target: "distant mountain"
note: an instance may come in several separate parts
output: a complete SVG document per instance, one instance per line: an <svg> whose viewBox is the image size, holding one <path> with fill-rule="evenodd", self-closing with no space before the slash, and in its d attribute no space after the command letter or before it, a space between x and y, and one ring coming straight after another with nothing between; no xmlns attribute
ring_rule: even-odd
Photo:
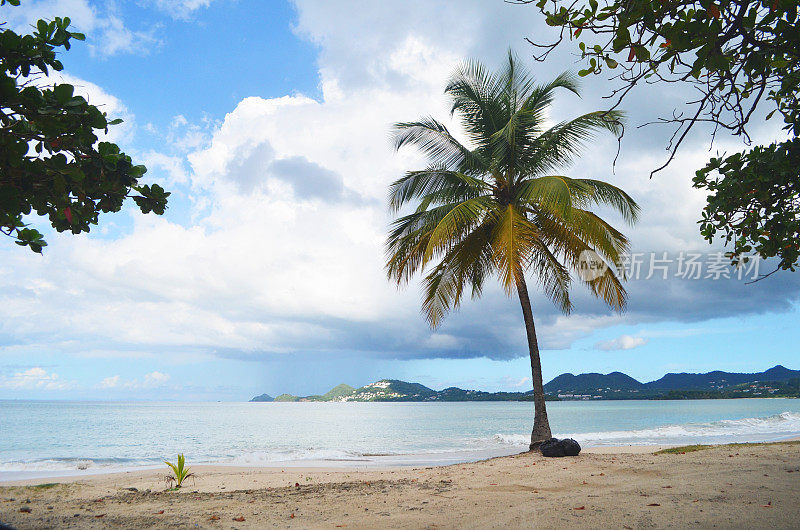
<svg viewBox="0 0 800 530"><path fill-rule="evenodd" d="M646 388L652 390L699 390L720 389L747 383L760 382L784 382L790 379L800 377L800 371L787 369L780 364L768 370L757 373L734 373L719 371L698 374L694 373L670 373L657 380L644 384Z"/></svg>
<svg viewBox="0 0 800 530"><path fill-rule="evenodd" d="M678 399L695 396L699 398L738 397L755 397L773 395L789 396L800 392L795 389L800 372L779 365L760 373L733 373L717 371L702 374L680 373L670 373L655 381L643 383L619 371L607 374L587 373L576 375L569 373L561 374L543 386L548 400L569 399ZM425 402L432 401L532 401L532 391L522 392L488 392L450 387L438 392L421 384L389 379L383 379L357 389L345 384L338 385L325 394L301 397L283 393L274 398L265 394L255 397L250 401L272 401L279 402L316 401L359 402L382 401ZM745 386L753 383L785 383L774 385ZM792 379L791 385L784 384Z"/></svg>
<svg viewBox="0 0 800 530"><path fill-rule="evenodd" d="M577 375L569 373L562 374L544 385L545 392L553 394L562 394L566 393L577 394L592 394L604 390L640 390L645 387L642 383L623 373L619 372L613 372L608 374L592 373L588 373Z"/></svg>
<svg viewBox="0 0 800 530"><path fill-rule="evenodd" d="M339 400L344 401L421 401L428 400L437 393L433 390L418 383L409 383L404 381L384 379L365 386L358 389L351 395Z"/></svg>
<svg viewBox="0 0 800 530"><path fill-rule="evenodd" d="M286 394L282 394L274 398L274 402L303 402L336 401L340 402L351 401L361 402L388 401L418 402L427 401L527 401L531 399L531 392L498 392L494 393L450 387L441 391L436 391L418 383L413 383L397 380L384 379L356 389L344 384L339 385L323 395L313 395L302 397Z"/></svg>
<svg viewBox="0 0 800 530"><path fill-rule="evenodd" d="M327 400L332 400L338 397L348 396L354 394L356 391L356 389L346 384L339 384L321 397Z"/></svg>

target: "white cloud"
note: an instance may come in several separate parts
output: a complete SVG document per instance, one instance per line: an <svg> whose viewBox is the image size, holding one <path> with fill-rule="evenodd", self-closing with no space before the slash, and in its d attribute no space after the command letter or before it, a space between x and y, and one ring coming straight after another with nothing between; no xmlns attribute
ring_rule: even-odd
<svg viewBox="0 0 800 530"><path fill-rule="evenodd" d="M70 388L72 384L61 380L57 374L53 373L49 373L44 369L40 367L34 367L24 371L15 373L12 377L0 378L0 388L16 390L29 390L33 389L44 390L62 390Z"/></svg>
<svg viewBox="0 0 800 530"><path fill-rule="evenodd" d="M599 342L594 346L601 350L607 351L622 350L630 350L646 344L648 340L642 337L636 337L628 335L622 335L614 339Z"/></svg>
<svg viewBox="0 0 800 530"><path fill-rule="evenodd" d="M98 386L102 389L109 389L118 387L120 384L120 378L119 374L114 376L108 377L103 379Z"/></svg>
<svg viewBox="0 0 800 530"><path fill-rule="evenodd" d="M436 350L447 349L452 349L457 347L461 342L458 337L449 334L437 333L433 333L422 343L428 347Z"/></svg>
<svg viewBox="0 0 800 530"><path fill-rule="evenodd" d="M147 54L151 48L159 42L152 31L135 31L130 29L119 15L109 14L97 20L96 25L95 35L86 35L90 50L93 55L109 57L122 53L134 53Z"/></svg>
<svg viewBox="0 0 800 530"><path fill-rule="evenodd" d="M501 383L502 387L507 388L518 388L530 386L531 377L527 377L519 378L517 377L506 376L502 378Z"/></svg>
<svg viewBox="0 0 800 530"><path fill-rule="evenodd" d="M185 158L180 156L173 156L151 150L139 155L142 164L148 168L147 181L158 181L164 188L169 189L179 184L183 184L187 183L189 179L185 162ZM160 177L164 173L166 177Z"/></svg>
<svg viewBox="0 0 800 530"><path fill-rule="evenodd" d="M154 371L145 375L143 385L145 388L149 388L162 386L167 383L170 379L170 375L156 371Z"/></svg>
<svg viewBox="0 0 800 530"><path fill-rule="evenodd" d="M172 377L168 374L157 371L153 371L145 375L141 381L137 379L125 380L118 375L116 375L105 378L96 386L101 389L117 389L132 390L151 389L164 387Z"/></svg>
<svg viewBox="0 0 800 530"><path fill-rule="evenodd" d="M509 358L526 352L525 333L517 301L506 298L499 287L489 284L481 301L468 301L433 335L419 314L419 293L416 284L401 292L388 282L383 271L385 232L390 220L385 204L388 185L406 170L424 166L422 157L411 150L393 154L388 136L390 124L432 113L454 127L442 92L448 75L462 58L477 57L492 65L502 62L509 40L518 35L523 58L530 50L520 38L543 29L534 10L521 6L480 2L335 4L300 0L297 32L319 44L322 96L318 101L302 94L241 100L219 123L192 124L180 115L163 135L170 145L164 151L143 154L153 177L185 189L192 207L190 222L164 217L131 213L131 227L119 238L53 235L43 258L6 246L0 265L0 332L43 348L52 347L69 354L117 357L158 353L163 356L212 355L254 358L262 355L303 352L357 352L398 358L435 355ZM631 232L635 247L662 249L706 248L695 227L703 195L690 188L689 175L709 154L702 142L684 152L668 171L649 181L647 170L661 160L663 144L642 147L626 144L615 176L610 171L617 144L608 137L595 141L571 174L609 179L631 192L644 205L642 224ZM611 325L668 319L704 319L724 311L740 312L743 305L725 301L742 298L717 284L715 296L701 296L698 284L630 283L632 306L626 315L614 315L575 285L577 314L564 317L532 287L537 326L543 348L566 348L577 338ZM594 86L582 100L562 93L552 117L557 120L605 105ZM780 307L792 291L777 296L765 287L749 297L752 307ZM539 79L551 78L555 67L534 65ZM657 134L628 133L628 142L646 142ZM107 105L125 115L123 104L108 98ZM39 322L48 322L48 338L38 333ZM98 100L105 92L84 82ZM134 384L158 383L157 376Z"/></svg>
<svg viewBox="0 0 800 530"><path fill-rule="evenodd" d="M211 4L213 0L150 0L156 7L169 14L174 18L186 19L196 10L207 7Z"/></svg>

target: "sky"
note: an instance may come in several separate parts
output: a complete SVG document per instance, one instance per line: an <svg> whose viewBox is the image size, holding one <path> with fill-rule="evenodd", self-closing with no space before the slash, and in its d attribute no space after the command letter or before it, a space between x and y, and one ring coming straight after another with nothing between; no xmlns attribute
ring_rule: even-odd
<svg viewBox="0 0 800 530"><path fill-rule="evenodd" d="M60 57L66 68L53 79L74 84L77 91L124 123L110 130L109 137L149 170L144 181L158 183L173 193L165 216L143 215L130 205L117 214L106 215L89 235L57 234L33 217L50 243L41 256L8 242L0 247L0 399L49 399L244 400L261 393L321 394L342 381L356 387L385 377L419 382L436 389L454 386L491 391L528 391L532 384L520 304L494 284L432 331L419 311L420 291L415 281L400 290L385 278L384 240L392 216L387 205L387 186L405 171L425 167L424 157L412 150L392 150L390 124L432 114L460 134L443 94L448 77L462 60L478 59L494 69L512 49L541 82L579 68L572 50L561 50L545 63L535 63L526 37L542 42L554 36L533 7L492 0L367 2L227 0L23 0L23 7L2 6L0 20L23 32L40 17L69 16L88 39ZM761 371L777 364L799 369L800 273L779 273L751 285L751 278L771 271L768 263L737 271L724 264L722 243L707 244L697 230L705 195L691 187L691 177L711 156L744 148L736 138L718 137L712 147L707 130L697 129L668 168L651 178L649 172L665 160L669 128L641 125L680 108L691 96L675 87L647 86L631 94L624 104L628 124L615 165L616 139L598 135L564 174L608 180L629 192L642 206L641 220L632 228L610 214L609 220L631 236L627 310L615 314L575 284L575 310L565 317L530 283L546 381L562 373L622 371L644 382L670 372ZM553 123L608 106L609 80L597 77L582 79L582 97L560 93L549 117ZM751 131L755 142L781 139L779 123L757 119Z"/></svg>

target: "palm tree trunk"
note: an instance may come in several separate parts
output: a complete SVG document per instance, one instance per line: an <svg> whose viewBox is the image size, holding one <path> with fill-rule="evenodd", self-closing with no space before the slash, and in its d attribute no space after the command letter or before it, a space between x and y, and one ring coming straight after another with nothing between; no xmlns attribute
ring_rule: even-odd
<svg viewBox="0 0 800 530"><path fill-rule="evenodd" d="M547 414L543 385L541 362L530 300L524 276L521 272L517 276L516 283L525 323L529 348L532 374L534 406L535 410L534 421L529 449L533 451L544 441L552 437Z"/></svg>

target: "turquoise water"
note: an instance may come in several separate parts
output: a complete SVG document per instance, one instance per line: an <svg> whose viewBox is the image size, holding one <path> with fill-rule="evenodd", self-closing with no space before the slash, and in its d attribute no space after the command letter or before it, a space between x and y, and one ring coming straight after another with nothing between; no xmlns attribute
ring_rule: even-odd
<svg viewBox="0 0 800 530"><path fill-rule="evenodd" d="M182 451L190 462L241 465L338 465L359 466L455 463L523 451L527 446L533 413L532 403L514 402L472 403L193 403L0 401L0 480L36 475L110 471L156 465ZM780 399L735 400L548 402L548 410L554 436L576 438L583 446L638 444L677 444L775 440L800 435L800 400Z"/></svg>

